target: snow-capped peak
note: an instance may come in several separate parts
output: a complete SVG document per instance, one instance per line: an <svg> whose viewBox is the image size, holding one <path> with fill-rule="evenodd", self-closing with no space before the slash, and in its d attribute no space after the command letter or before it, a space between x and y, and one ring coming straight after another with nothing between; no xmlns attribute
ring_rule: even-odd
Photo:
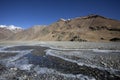
<svg viewBox="0 0 120 80"><path fill-rule="evenodd" d="M67 21L65 19L61 18L59 19L62 21Z"/></svg>
<svg viewBox="0 0 120 80"><path fill-rule="evenodd" d="M0 25L0 28L6 28L8 26L4 25Z"/></svg>
<svg viewBox="0 0 120 80"><path fill-rule="evenodd" d="M5 25L0 25L0 28L6 28L12 30L18 29L22 29L23 28L19 27L12 25L7 25L9 26Z"/></svg>
<svg viewBox="0 0 120 80"><path fill-rule="evenodd" d="M59 21L65 21L63 22L67 21L70 21L72 19L66 19L60 18Z"/></svg>
<svg viewBox="0 0 120 80"><path fill-rule="evenodd" d="M67 19L69 21L72 19Z"/></svg>
<svg viewBox="0 0 120 80"><path fill-rule="evenodd" d="M23 28L15 26L13 25L9 25L11 26L6 27L11 30L21 29Z"/></svg>
<svg viewBox="0 0 120 80"><path fill-rule="evenodd" d="M14 32L24 30L20 27L19 27L12 25L0 25L0 28L5 28L10 30Z"/></svg>

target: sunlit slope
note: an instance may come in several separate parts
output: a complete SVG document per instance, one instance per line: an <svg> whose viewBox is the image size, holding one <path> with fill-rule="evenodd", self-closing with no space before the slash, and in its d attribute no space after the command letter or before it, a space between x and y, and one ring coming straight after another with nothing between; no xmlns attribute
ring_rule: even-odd
<svg viewBox="0 0 120 80"><path fill-rule="evenodd" d="M72 19L68 19L68 20L61 19L54 23L46 27L44 26L35 26L31 28L18 33L8 39L11 40L29 40L46 41L86 41L101 42L116 41L120 41L120 21L107 18L103 17L104 16L94 15L87 15L89 16L80 17Z"/></svg>

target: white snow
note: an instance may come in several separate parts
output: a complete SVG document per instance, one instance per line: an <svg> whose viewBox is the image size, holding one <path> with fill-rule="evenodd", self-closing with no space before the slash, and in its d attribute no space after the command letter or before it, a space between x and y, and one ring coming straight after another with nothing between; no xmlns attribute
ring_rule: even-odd
<svg viewBox="0 0 120 80"><path fill-rule="evenodd" d="M67 21L65 19L61 18L60 19L60 20L65 21Z"/></svg>
<svg viewBox="0 0 120 80"><path fill-rule="evenodd" d="M22 28L14 25L0 25L0 28L5 28L11 30L17 30L21 29L22 31Z"/></svg>
<svg viewBox="0 0 120 80"><path fill-rule="evenodd" d="M67 19L69 21L72 19Z"/></svg>
<svg viewBox="0 0 120 80"><path fill-rule="evenodd" d="M8 26L5 25L0 25L0 28L4 28Z"/></svg>
<svg viewBox="0 0 120 80"><path fill-rule="evenodd" d="M61 21L70 21L72 19L66 19L60 18Z"/></svg>

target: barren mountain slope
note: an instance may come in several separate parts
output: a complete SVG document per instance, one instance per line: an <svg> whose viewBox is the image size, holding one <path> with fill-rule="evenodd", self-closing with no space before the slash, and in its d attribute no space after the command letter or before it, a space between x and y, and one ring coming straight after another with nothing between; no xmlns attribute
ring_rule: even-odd
<svg viewBox="0 0 120 80"><path fill-rule="evenodd" d="M49 33L49 37L52 39L59 40L63 40L78 41L108 41L115 38L115 39L119 40L120 36L120 21L110 19L97 15L89 15L89 16L77 18L69 20L60 20L57 22L53 24L48 27L51 33Z"/></svg>
<svg viewBox="0 0 120 80"><path fill-rule="evenodd" d="M0 40L4 40L9 38L8 37L14 36L14 34L23 30L21 27L17 27L13 25L8 26L4 25L0 25Z"/></svg>
<svg viewBox="0 0 120 80"><path fill-rule="evenodd" d="M40 37L41 37L47 34L47 32L45 32L46 27L42 26L36 26L38 27L34 26L36 27L32 27L26 30L24 30L15 34L14 36L10 37L9 36L9 40L38 40L39 38Z"/></svg>
<svg viewBox="0 0 120 80"><path fill-rule="evenodd" d="M21 32L18 33L9 39L16 40L40 40L45 41L43 40L48 41L46 40L55 41L97 41L95 42L100 41L102 42L107 41L120 41L120 21L115 20L103 17L104 16L94 15L87 15L89 16L81 17L80 17L72 19L67 20L61 19L54 23L46 27L36 26L38 27L33 27L27 30L25 30Z"/></svg>
<svg viewBox="0 0 120 80"><path fill-rule="evenodd" d="M0 28L0 40L1 40L5 39L13 34L13 32L9 30L4 28Z"/></svg>

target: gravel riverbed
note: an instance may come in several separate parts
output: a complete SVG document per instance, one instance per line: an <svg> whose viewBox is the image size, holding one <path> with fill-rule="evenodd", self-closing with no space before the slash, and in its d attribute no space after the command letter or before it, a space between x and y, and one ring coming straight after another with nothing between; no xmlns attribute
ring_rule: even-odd
<svg viewBox="0 0 120 80"><path fill-rule="evenodd" d="M77 44L79 42L74 43L74 44L70 42L44 42L34 43L32 42L23 44L23 42L19 43L10 43L8 44L4 43L0 43L0 80L120 80L120 56L120 52L119 45L118 45L115 43L87 43L89 44L85 43Z"/></svg>

